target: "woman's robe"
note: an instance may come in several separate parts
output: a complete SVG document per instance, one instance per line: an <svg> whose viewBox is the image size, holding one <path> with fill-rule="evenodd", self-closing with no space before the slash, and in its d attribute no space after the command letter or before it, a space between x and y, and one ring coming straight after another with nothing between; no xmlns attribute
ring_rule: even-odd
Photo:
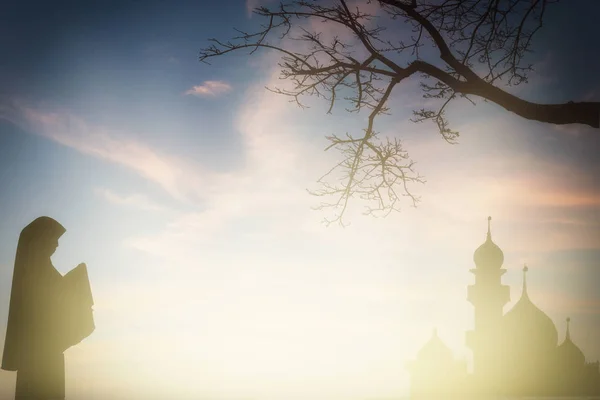
<svg viewBox="0 0 600 400"><path fill-rule="evenodd" d="M89 335L94 330L91 306L93 304L85 265L80 265L64 277L53 267L47 251L37 251L40 247L40 238L57 241L64 231L58 222L43 216L35 221L23 230L19 242L13 277L7 331L2 362L2 369L17 372L16 399L40 400L55 399L65 399L64 357L63 352ZM84 325L77 321L85 321Z"/></svg>
<svg viewBox="0 0 600 400"><path fill-rule="evenodd" d="M21 342L21 352L17 367L16 400L24 399L64 399L65 393L64 357L63 353L66 343L61 331L61 323L62 317L60 301L60 297L62 290L62 275L50 264L43 268L45 269L27 291L29 295L25 297L23 310L27 316L24 320L26 324L23 329L23 334ZM37 289L35 293L31 293L34 287Z"/></svg>

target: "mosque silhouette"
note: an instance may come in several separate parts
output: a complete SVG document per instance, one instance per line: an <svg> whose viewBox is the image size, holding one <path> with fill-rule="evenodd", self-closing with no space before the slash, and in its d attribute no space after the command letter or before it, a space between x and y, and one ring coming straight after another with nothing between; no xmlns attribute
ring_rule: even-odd
<svg viewBox="0 0 600 400"><path fill-rule="evenodd" d="M416 359L408 363L408 369L411 375L411 399L426 398L476 398L594 396L600 396L600 377L599 362L587 362L584 354L570 338L570 318L566 320L566 334L562 343L558 345L558 332L552 320L532 302L527 291L527 265L523 269L523 285L520 299L511 310L504 314L503 306L510 301L510 287L501 283L501 277L507 271L502 268L504 253L492 240L490 229L491 217L488 217L487 239L474 253L475 268L469 271L475 275L475 284L468 286L468 300L474 307L474 329L466 333L466 344L473 352L473 372L468 374L466 362L455 360L452 352L442 341L435 330L432 337L418 353Z"/></svg>

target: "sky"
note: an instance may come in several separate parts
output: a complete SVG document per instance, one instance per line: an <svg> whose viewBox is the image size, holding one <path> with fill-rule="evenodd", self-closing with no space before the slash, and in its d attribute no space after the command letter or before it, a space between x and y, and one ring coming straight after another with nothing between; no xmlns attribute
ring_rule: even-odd
<svg viewBox="0 0 600 400"><path fill-rule="evenodd" d="M67 228L52 261L62 274L84 261L87 265L94 297L95 333L65 353L68 399L395 399L408 394L409 375L405 367L436 328L457 359L471 360L463 340L473 324L473 307L466 301L467 285L473 284L473 251L486 240L487 216L492 216L492 237L505 254L503 283L511 286L509 309L519 297L523 264L527 263L529 297L552 318L563 340L567 317L571 317L571 337L591 361L600 360L600 188L599 131L581 125L555 126L521 119L490 103L456 103L447 114L461 135L458 145L446 144L432 124L409 123L410 111L422 104L417 80L404 81L389 101L392 114L379 119L376 128L385 137L400 138L427 182L412 189L423 199L416 209L405 203L402 211L381 219L361 215L364 204L356 201L348 212L349 227L322 224L328 212L313 209L319 201L307 193L340 156L326 151L325 135L355 132L366 124L367 114L326 113L326 104L314 98L304 111L264 87L284 84L278 79L277 56L266 52L230 54L206 65L198 62L198 52L212 37L226 39L258 26L260 19L248 12L255 6L276 4L268 0L222 2L109 1L92 5L79 2L22 2L5 5L0 20L0 208L0 340L3 344L15 251L20 230L37 217L47 214ZM589 41L599 33L594 19L600 10L598 2L582 1L552 6L536 42L535 70L527 86L511 89L527 100L546 102L600 100L600 57ZM15 373L0 370L0 400L13 398ZM335 28L312 25L336 35Z"/></svg>

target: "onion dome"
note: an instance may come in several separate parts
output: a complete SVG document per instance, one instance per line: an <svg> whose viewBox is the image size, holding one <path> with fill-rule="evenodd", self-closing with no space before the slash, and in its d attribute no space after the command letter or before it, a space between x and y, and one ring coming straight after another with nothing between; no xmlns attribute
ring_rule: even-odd
<svg viewBox="0 0 600 400"><path fill-rule="evenodd" d="M452 352L443 342L439 337L437 333L437 329L434 329L431 339L429 340L417 354L417 360L422 361L433 361L441 363L448 363L454 361L454 357Z"/></svg>
<svg viewBox="0 0 600 400"><path fill-rule="evenodd" d="M559 363L571 366L579 366L585 364L585 356L581 350L572 341L570 337L570 318L567 318L567 327L565 340L563 342L557 349L557 354L559 358Z"/></svg>
<svg viewBox="0 0 600 400"><path fill-rule="evenodd" d="M523 272L523 286L521 298L510 311L505 314L504 321L505 333L513 345L526 346L528 349L553 350L557 347L558 335L557 330L552 320L530 300L527 290L526 274L529 268L524 265Z"/></svg>
<svg viewBox="0 0 600 400"><path fill-rule="evenodd" d="M487 239L474 253L473 259L477 267L477 268L492 269L500 269L504 260L504 256L502 250L492 241L490 225L491 217L488 217L488 224Z"/></svg>

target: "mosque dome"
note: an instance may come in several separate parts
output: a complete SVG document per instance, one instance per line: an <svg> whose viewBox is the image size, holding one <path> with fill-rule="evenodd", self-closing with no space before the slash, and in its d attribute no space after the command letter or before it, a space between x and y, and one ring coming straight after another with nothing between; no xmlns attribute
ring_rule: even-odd
<svg viewBox="0 0 600 400"><path fill-rule="evenodd" d="M504 255L502 251L492 240L490 226L491 217L488 217L488 226L487 239L482 245L478 247L474 253L473 260L478 268L493 269L500 269L504 260Z"/></svg>
<svg viewBox="0 0 600 400"><path fill-rule="evenodd" d="M431 339L425 344L417 354L417 360L422 361L433 361L441 363L453 362L454 358L452 351L447 347L439 337L437 333L437 329L434 329Z"/></svg>
<svg viewBox="0 0 600 400"><path fill-rule="evenodd" d="M524 346L529 350L533 351L537 349L544 351L555 350L558 340L558 332L551 318L535 305L530 299L527 292L526 278L527 266L523 267L523 288L521 297L512 309L505 314L503 322L507 339L511 341L510 345L521 347Z"/></svg>
<svg viewBox="0 0 600 400"><path fill-rule="evenodd" d="M565 340L563 342L557 349L557 355L560 363L565 365L574 366L580 366L585 364L585 356L581 350L572 341L570 337L570 331L569 326L570 322L570 318L567 318L567 328Z"/></svg>

